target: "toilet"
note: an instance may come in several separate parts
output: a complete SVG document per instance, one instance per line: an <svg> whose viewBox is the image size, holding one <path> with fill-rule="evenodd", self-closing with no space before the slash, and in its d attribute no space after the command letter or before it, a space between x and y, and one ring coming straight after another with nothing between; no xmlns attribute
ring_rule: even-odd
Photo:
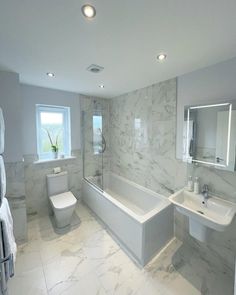
<svg viewBox="0 0 236 295"><path fill-rule="evenodd" d="M68 189L68 174L66 171L57 174L53 174L47 175L47 189L48 195L54 215L56 223L57 228L63 228L70 225L72 217L74 211L76 206L77 200L73 194Z"/></svg>

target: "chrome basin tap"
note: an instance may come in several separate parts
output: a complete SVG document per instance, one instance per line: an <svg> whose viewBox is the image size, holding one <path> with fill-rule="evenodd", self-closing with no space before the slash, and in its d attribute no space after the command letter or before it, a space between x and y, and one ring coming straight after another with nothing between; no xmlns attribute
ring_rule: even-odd
<svg viewBox="0 0 236 295"><path fill-rule="evenodd" d="M204 202L208 201L206 200L209 199L209 188L207 184L204 184L202 190L202 194L204 198Z"/></svg>

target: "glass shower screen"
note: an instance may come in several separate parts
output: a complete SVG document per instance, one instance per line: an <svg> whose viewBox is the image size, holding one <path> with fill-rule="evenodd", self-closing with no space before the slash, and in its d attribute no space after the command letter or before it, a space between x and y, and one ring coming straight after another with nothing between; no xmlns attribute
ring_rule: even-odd
<svg viewBox="0 0 236 295"><path fill-rule="evenodd" d="M84 178L103 191L103 169L104 171L103 159L104 153L106 149L106 141L103 135L103 115L101 110L86 110L88 111L83 111L82 116L83 153L83 168Z"/></svg>

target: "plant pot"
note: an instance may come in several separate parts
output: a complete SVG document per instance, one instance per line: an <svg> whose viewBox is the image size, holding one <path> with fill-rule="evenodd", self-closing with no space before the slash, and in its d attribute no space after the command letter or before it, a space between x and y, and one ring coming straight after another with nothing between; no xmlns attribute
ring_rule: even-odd
<svg viewBox="0 0 236 295"><path fill-rule="evenodd" d="M58 151L52 151L53 155L53 159L57 159L58 157Z"/></svg>

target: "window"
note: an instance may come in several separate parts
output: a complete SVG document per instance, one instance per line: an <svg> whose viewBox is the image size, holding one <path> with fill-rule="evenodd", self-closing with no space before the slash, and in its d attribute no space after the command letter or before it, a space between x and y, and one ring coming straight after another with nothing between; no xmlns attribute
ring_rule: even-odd
<svg viewBox="0 0 236 295"><path fill-rule="evenodd" d="M101 152L102 146L102 116L100 115L93 115L93 146L94 154L99 154Z"/></svg>
<svg viewBox="0 0 236 295"><path fill-rule="evenodd" d="M40 160L53 159L53 146L55 146L58 151L58 155L71 156L71 148L70 125L70 108L68 107L51 106L41 105L36 105L37 132L37 149L38 155Z"/></svg>

